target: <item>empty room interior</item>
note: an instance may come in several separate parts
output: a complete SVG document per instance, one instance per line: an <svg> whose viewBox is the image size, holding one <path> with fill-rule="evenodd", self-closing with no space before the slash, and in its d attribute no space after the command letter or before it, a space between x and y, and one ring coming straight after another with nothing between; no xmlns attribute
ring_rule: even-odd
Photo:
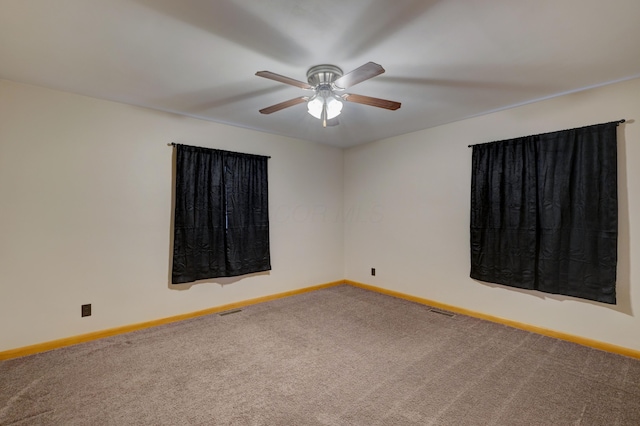
<svg viewBox="0 0 640 426"><path fill-rule="evenodd" d="M0 6L0 213L0 424L636 424L640 417L640 57L638 51L640 4L637 0L512 2L499 0L360 1L138 0L1 1ZM596 264L614 258L606 300L482 279L473 275L470 229L477 148L489 143L579 129L614 122L613 184L600 188L597 202L614 195L615 225L612 254L596 255ZM240 350L233 358L246 360L233 377L264 368L265 393L212 388L210 393L241 402L204 411L204 389L190 407L185 396L197 379L174 391L186 400L160 417L166 405L135 405L121 395L104 416L54 406L39 408L64 381L47 390L36 391L57 368L72 378L95 370L73 373L73 365L108 350L183 336L178 326L204 320L209 315L207 337L160 347L122 355L130 367L156 349L164 357L194 343L233 346L233 326L267 350L284 336L295 336L268 359L257 361ZM176 228L181 146L267 159L268 174L268 267L176 282ZM543 358L499 403L461 383L482 383L482 378L453 379L444 389L452 395L440 402L415 391L430 379L414 372L430 347L437 353L440 343L460 351L473 344L506 374L510 367L485 347L495 336L496 346L523 352L522 359L546 346ZM539 390L537 401L519 402L525 389L545 389L535 377L566 377L572 408L555 407L555 396ZM547 364L565 345L571 357L560 374ZM611 405L598 414L597 403L582 386L609 394ZM334 343L355 345L338 358L319 358ZM373 336L388 335L379 359L366 349ZM606 362L599 353L621 362L614 379L603 379ZM99 364L127 374L132 382L143 367L127 370L115 359ZM348 373L364 375L346 381L361 388L344 389L332 379ZM91 379L115 391L106 372ZM298 388L303 383L320 383L322 391ZM183 357L185 364L207 357L200 353ZM208 363L207 374L218 378L221 370ZM170 397L156 390L149 392L158 402ZM30 376L29 363L48 372ZM270 362L282 376L268 376ZM87 382L78 394L89 395L92 389ZM460 359L460 368L480 356ZM231 340L216 341L217 329ZM415 349L397 350L410 340ZM537 404L541 411L516 408ZM168 361L166 371L183 366ZM224 365L224 350L214 358ZM295 379L303 371L313 379ZM318 411L310 409L316 394ZM364 373L356 368L376 365Z"/></svg>

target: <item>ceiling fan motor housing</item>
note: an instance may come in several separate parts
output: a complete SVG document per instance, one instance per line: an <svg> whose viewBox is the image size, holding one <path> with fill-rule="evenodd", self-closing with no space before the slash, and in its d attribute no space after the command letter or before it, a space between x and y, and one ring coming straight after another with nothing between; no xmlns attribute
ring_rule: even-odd
<svg viewBox="0 0 640 426"><path fill-rule="evenodd" d="M309 84L319 89L325 89L322 86L328 86L326 89L331 89L331 85L334 81L343 76L343 71L338 66L327 64L322 64L310 68L307 73L307 79Z"/></svg>

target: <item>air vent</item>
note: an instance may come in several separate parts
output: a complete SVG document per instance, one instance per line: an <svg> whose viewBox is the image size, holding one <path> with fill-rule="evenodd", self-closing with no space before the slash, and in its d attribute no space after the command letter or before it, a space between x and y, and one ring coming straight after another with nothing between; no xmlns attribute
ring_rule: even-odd
<svg viewBox="0 0 640 426"><path fill-rule="evenodd" d="M223 316L233 314L238 313L242 311L242 309L234 309L236 310L232 310L221 312L220 311L219 316Z"/></svg>
<svg viewBox="0 0 640 426"><path fill-rule="evenodd" d="M443 311L435 309L430 309L430 312L436 313L442 315L450 317L454 317L456 315L452 313L451 312Z"/></svg>

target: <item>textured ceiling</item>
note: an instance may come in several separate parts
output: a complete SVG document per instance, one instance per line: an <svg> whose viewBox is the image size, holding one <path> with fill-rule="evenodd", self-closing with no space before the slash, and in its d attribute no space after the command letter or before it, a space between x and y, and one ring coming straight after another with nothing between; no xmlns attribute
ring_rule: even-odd
<svg viewBox="0 0 640 426"><path fill-rule="evenodd" d="M346 147L414 131L577 90L640 76L640 24L640 0L549 0L527 1L501 0L260 0L1 0L0 5L0 78L48 87L292 137ZM304 81L309 66L329 62L348 72L369 61L383 65L386 73L350 88L348 92L400 101L403 105L397 112L346 102L338 126L325 128L300 105L265 116L257 110L307 93L300 89L255 76L256 71L267 70Z"/></svg>

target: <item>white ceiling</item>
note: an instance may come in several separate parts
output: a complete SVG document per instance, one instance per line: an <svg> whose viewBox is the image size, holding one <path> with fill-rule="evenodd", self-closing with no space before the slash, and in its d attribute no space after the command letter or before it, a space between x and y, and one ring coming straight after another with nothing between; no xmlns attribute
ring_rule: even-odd
<svg viewBox="0 0 640 426"><path fill-rule="evenodd" d="M640 0L625 0L215 0L0 0L0 78L137 105L252 129L345 147L411 132L532 101L629 78L640 77ZM256 71L267 70L303 81L310 65L333 63L348 72L369 61L381 64L387 73L349 88L348 92L400 101L401 109L392 111L346 102L339 126L324 128L299 105L265 116L257 110L307 93L298 88L255 76Z"/></svg>

